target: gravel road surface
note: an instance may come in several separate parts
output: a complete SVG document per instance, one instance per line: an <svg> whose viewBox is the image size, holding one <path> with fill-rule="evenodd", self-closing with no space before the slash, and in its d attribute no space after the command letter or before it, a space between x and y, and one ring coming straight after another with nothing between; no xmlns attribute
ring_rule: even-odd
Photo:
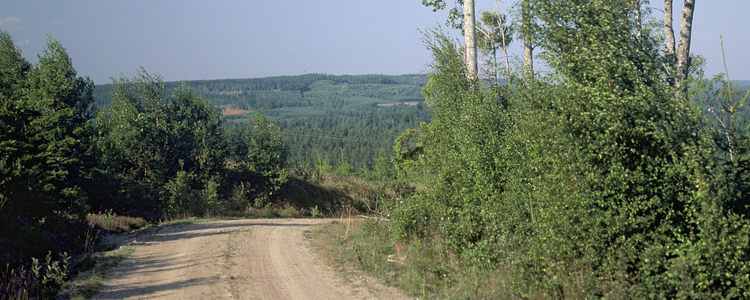
<svg viewBox="0 0 750 300"><path fill-rule="evenodd" d="M182 226L166 226L153 235L136 238L133 254L110 271L99 293L93 299L406 299L397 289L385 286L373 279L359 276L354 280L346 280L321 261L310 248L303 235L304 231L319 223L331 222L330 219L257 219L245 220L212 221Z"/></svg>

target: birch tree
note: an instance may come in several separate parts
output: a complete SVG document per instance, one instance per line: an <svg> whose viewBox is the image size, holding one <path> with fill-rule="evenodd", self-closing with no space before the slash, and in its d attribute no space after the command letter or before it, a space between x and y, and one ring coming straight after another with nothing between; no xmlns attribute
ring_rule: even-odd
<svg viewBox="0 0 750 300"><path fill-rule="evenodd" d="M467 77L472 80L477 78L478 70L477 56L476 37L475 12L474 5L474 0L464 0L464 34L466 51L465 55L467 70Z"/></svg>
<svg viewBox="0 0 750 300"><path fill-rule="evenodd" d="M677 56L676 69L676 77L675 84L677 99L682 98L687 86L686 86L685 82L687 78L690 65L690 49L692 26L695 0L685 0L683 8L681 25L680 30L680 36L676 56Z"/></svg>
<svg viewBox="0 0 750 300"><path fill-rule="evenodd" d="M533 62L533 48L532 41L531 18L531 5L529 0L522 0L522 32L524 47L524 62L525 70L527 77L533 77L534 73Z"/></svg>
<svg viewBox="0 0 750 300"><path fill-rule="evenodd" d="M673 25L673 0L665 0L664 19L664 25L666 49L667 57L673 65L675 95L678 99L683 98L686 88L685 81L688 75L688 71L690 67L690 47L695 0L685 0L683 6L680 30L679 42L675 50L675 39Z"/></svg>
<svg viewBox="0 0 750 300"><path fill-rule="evenodd" d="M674 59L675 49L675 40L673 26L673 0L665 0L664 21L664 25L666 48L666 52L668 56Z"/></svg>
<svg viewBox="0 0 750 300"><path fill-rule="evenodd" d="M510 77L510 68L509 59L507 51L507 47L513 40L511 27L508 26L507 17L499 12L482 11L479 20L480 26L477 26L477 31L480 33L477 38L478 47L487 55L491 56L489 64L492 66L491 75L495 83L498 84L498 77L497 50L503 51L505 62L506 75Z"/></svg>
<svg viewBox="0 0 750 300"><path fill-rule="evenodd" d="M476 39L475 9L474 0L457 0L457 5L463 5L463 31L465 42L465 60L467 68L467 77L472 80L477 78L478 70ZM433 11L444 9L446 6L445 0L423 0L422 4L429 7L433 7ZM451 11L448 22L454 24L454 28L457 26L455 21L459 15L457 7L450 10Z"/></svg>

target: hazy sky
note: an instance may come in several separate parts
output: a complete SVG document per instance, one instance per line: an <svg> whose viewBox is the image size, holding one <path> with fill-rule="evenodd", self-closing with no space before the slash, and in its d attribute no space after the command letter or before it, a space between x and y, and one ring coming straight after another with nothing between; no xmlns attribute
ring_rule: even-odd
<svg viewBox="0 0 750 300"><path fill-rule="evenodd" d="M423 46L419 30L443 24L448 13L444 11L435 13L421 5L421 0L224 0L217 1L137 0L118 1L70 0L0 0L0 29L9 32L25 58L34 63L42 52L48 34L60 40L67 49L79 76L89 76L98 84L109 83L109 76L133 76L141 65L150 73L161 73L166 81L182 80L259 77L311 73L346 74L398 74L421 73L430 61L430 54ZM719 35L723 35L731 79L750 79L750 17L750 0L697 0L691 52L708 57L708 74L723 72ZM495 0L477 0L477 10L494 7ZM512 46L513 55L521 55L520 42ZM663 19L662 12L654 11L654 18ZM682 1L675 0L675 7L681 9ZM661 1L653 1L655 5L663 5ZM678 19L674 27L679 28Z"/></svg>

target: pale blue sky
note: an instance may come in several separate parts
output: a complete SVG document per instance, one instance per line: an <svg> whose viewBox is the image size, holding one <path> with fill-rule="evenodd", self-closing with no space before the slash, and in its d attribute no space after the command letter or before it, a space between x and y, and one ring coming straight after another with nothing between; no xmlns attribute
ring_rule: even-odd
<svg viewBox="0 0 750 300"><path fill-rule="evenodd" d="M78 0L0 0L0 29L8 31L27 59L34 63L42 50L48 34L60 40L67 49L79 74L90 77L98 84L109 83L109 76L133 76L141 65L150 73L161 73L166 81L182 80L259 77L311 73L346 74L393 74L421 73L430 61L430 54L422 45L420 29L429 28L445 22L447 11L434 13L418 0L231 0L209 1L145 0L112 1ZM692 51L708 58L708 74L723 72L718 35L723 34L731 79L750 79L750 17L750 0L697 0ZM495 0L477 0L477 10L495 6ZM511 47L515 55L521 54L519 42ZM663 19L662 12L654 11L654 18ZM675 6L681 8L682 1L675 0ZM661 1L653 1L655 5L663 5ZM678 19L674 27L679 28Z"/></svg>

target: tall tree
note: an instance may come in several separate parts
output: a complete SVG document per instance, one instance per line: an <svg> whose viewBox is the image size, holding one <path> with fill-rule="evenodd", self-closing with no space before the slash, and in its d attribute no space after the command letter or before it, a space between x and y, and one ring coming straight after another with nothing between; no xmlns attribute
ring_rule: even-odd
<svg viewBox="0 0 750 300"><path fill-rule="evenodd" d="M692 26L695 0L685 0L683 8L681 25L680 30L680 36L676 56L677 56L676 67L676 77L675 86L678 99L683 98L687 87L685 83L688 76L690 65L690 50Z"/></svg>
<svg viewBox="0 0 750 300"><path fill-rule="evenodd" d="M464 4L464 32L466 57L467 77L472 80L477 78L478 72L478 66L476 40L475 9L474 0L463 0Z"/></svg>
<svg viewBox="0 0 750 300"><path fill-rule="evenodd" d="M635 31L638 21L632 13L632 0L587 1L541 0L535 2L534 13L539 21L539 43L545 50L543 56L555 81L554 85L540 85L532 93L542 94L514 108L520 109L514 128L524 129L509 136L508 148L512 149L507 184L503 187L508 197L497 203L519 202L498 214L511 220L513 211L525 206L529 208L522 216L538 235L541 244L535 249L550 249L543 245L566 234L582 242L568 243L564 237L548 245L561 251L554 255L545 250L544 257L558 256L571 258L592 255L591 271L608 283L619 282L608 287L609 291L619 289L620 284L634 298L660 297L737 298L747 286L747 277L731 276L737 272L747 275L747 222L726 212L720 180L711 180L713 143L701 134L702 126L690 103L676 98L663 79L673 70L664 67L663 53L656 46L660 41L650 32L644 30L639 40ZM683 25L690 25L692 12L685 12ZM531 261L538 260L540 255L530 255ZM686 6L692 11L692 1L686 1ZM525 227L511 223L513 229ZM523 243L536 239L524 237ZM689 40L689 30L682 34ZM665 278L677 278L669 283Z"/></svg>
<svg viewBox="0 0 750 300"><path fill-rule="evenodd" d="M667 59L672 64L673 76L673 83L675 90L675 96L679 99L684 98L687 87L685 83L687 79L691 63L690 58L690 47L695 0L685 0L683 6L680 30L679 41L676 49L675 45L676 41L673 26L673 0L665 0L664 9L664 28Z"/></svg>
<svg viewBox="0 0 750 300"><path fill-rule="evenodd" d="M665 0L664 9L664 29L666 46L666 50L667 58L670 59L670 63L673 64L675 63L675 39L673 25L673 0Z"/></svg>
<svg viewBox="0 0 750 300"><path fill-rule="evenodd" d="M23 185L20 179L23 164L21 160L24 152L26 137L24 133L28 110L27 106L21 104L21 96L26 84L26 75L30 67L29 63L22 57L19 49L15 46L11 37L7 32L3 31L0 34L0 216L5 216L4 210L10 208L7 204L13 196L14 185L19 186Z"/></svg>
<svg viewBox="0 0 750 300"><path fill-rule="evenodd" d="M457 4L463 6L463 25L457 25L456 21L459 17L458 10L456 7L451 10L448 22L453 24L454 27L463 28L463 32L465 41L465 62L467 69L467 77L470 79L477 79L478 69L476 39L476 32L475 9L474 0L456 0ZM422 4L429 7L433 7L433 11L444 9L446 6L445 0L423 0Z"/></svg>
<svg viewBox="0 0 750 300"><path fill-rule="evenodd" d="M57 203L52 206L62 206L64 211L83 209L85 194L81 188L87 171L91 167L93 127L91 122L94 84L89 78L78 77L67 51L58 40L49 37L43 55L39 56L39 62L28 73L28 89L25 94L27 104L35 110L34 116L29 120L27 133L31 143L35 148L30 157L30 169L40 180L39 187Z"/></svg>
<svg viewBox="0 0 750 300"><path fill-rule="evenodd" d="M522 0L522 32L524 47L524 63L526 75L528 77L533 77L534 73L533 62L533 53L531 17L531 4L529 0Z"/></svg>
<svg viewBox="0 0 750 300"><path fill-rule="evenodd" d="M93 82L87 78L77 77L70 58L60 42L52 38L48 39L43 55L39 56L39 63L32 67L23 59L7 33L3 32L0 36L0 94L1 98L0 109L0 209L26 220L42 220L53 217L59 213L82 217L86 204L86 194L84 190L91 165L91 138L93 133L90 121L90 106L93 102Z"/></svg>
<svg viewBox="0 0 750 300"><path fill-rule="evenodd" d="M496 85L498 82L497 49L503 52L505 60L506 75L510 77L510 70L509 59L507 51L507 46L513 41L511 30L507 21L506 16L497 12L483 11L479 20L481 26L477 26L477 30L481 33L477 39L477 43L480 49L487 55L491 56L490 64L492 68L492 75Z"/></svg>

